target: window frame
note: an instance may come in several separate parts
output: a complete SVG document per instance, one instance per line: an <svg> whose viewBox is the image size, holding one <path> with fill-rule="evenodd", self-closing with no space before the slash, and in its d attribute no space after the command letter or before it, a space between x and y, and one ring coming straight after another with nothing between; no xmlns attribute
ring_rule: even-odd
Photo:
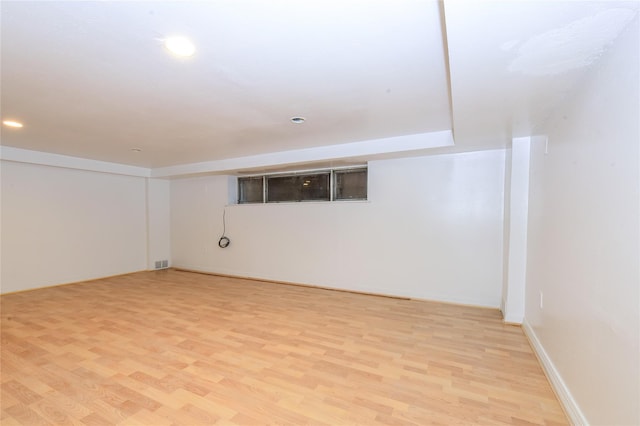
<svg viewBox="0 0 640 426"><path fill-rule="evenodd" d="M261 179L262 197L262 201L242 201L241 198L243 191L241 187L241 182L239 177L237 183L237 191L236 204L260 204L264 202L265 195L264 190L265 192L265 176L261 175L256 175L254 176L250 176L242 177L248 180L256 180Z"/></svg>
<svg viewBox="0 0 640 426"><path fill-rule="evenodd" d="M264 175L263 190L264 197L263 199L265 204L274 203L287 203L310 202L322 202L331 201L331 196L330 192L331 186L331 171L315 171L311 172L307 172L291 174L284 174ZM274 200L270 199L269 182L272 179L278 179L295 178L306 177L308 176L325 176L327 187L325 191L326 195L326 199L302 199Z"/></svg>
<svg viewBox="0 0 640 426"><path fill-rule="evenodd" d="M264 173L260 174L241 176L237 177L237 194L235 203L239 205L273 204L294 203L312 203L317 202L321 203L332 202L359 202L368 201L368 165L352 166L294 171L288 172ZM268 201L268 179L274 177L294 177L308 175L322 175L324 174L328 175L329 184L328 189L328 199ZM336 172L340 173L349 172L353 172L362 171L366 172L366 177L365 198L336 198ZM262 201L249 202L240 200L242 179L254 179L257 178L262 178Z"/></svg>
<svg viewBox="0 0 640 426"><path fill-rule="evenodd" d="M368 167L351 167L349 168L333 169L331 172L332 175L331 180L331 201L368 201ZM365 173L365 193L364 198L343 198L345 197L338 198L337 196L338 190L337 179L336 175L342 174L344 175L352 173L358 173L364 171Z"/></svg>

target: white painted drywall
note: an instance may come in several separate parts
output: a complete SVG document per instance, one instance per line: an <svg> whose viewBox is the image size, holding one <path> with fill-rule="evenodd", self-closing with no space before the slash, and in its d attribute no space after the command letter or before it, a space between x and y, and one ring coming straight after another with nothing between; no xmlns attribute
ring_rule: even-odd
<svg viewBox="0 0 640 426"><path fill-rule="evenodd" d="M125 273L146 269L146 237L145 178L21 163L3 160L1 166L1 222L2 236L0 289L4 293Z"/></svg>
<svg viewBox="0 0 640 426"><path fill-rule="evenodd" d="M502 295L500 309L504 317L507 295L508 269L508 256L510 236L510 197L511 189L512 159L512 151L511 147L505 148L505 162L504 185L503 214L503 250L502 273Z"/></svg>
<svg viewBox="0 0 640 426"><path fill-rule="evenodd" d="M511 148L508 153L512 156L508 166L510 179L508 185L509 195L505 197L505 217L509 217L504 224L508 241L505 245L504 256L504 262L506 266L506 279L503 285L503 304L502 309L504 321L510 323L521 324L524 318L525 310L526 257L527 243L529 176L530 148L531 137L522 137L513 139Z"/></svg>
<svg viewBox="0 0 640 426"><path fill-rule="evenodd" d="M360 157L376 158L410 152L417 156L421 152L436 148L440 148L454 145L453 135L450 130L398 136L350 143L267 153L249 156L157 168L151 170L151 177L172 177L211 173L221 174L246 169L281 167L285 168L293 165L332 161L349 160Z"/></svg>
<svg viewBox="0 0 640 426"><path fill-rule="evenodd" d="M213 272L354 290L497 307L501 301L503 192L505 159L503 150L369 162L369 202L302 203L253 205L233 205L226 207L227 233L232 245L222 250L216 244L222 232L222 214L228 199L228 177L220 176L171 180L171 224L172 256L174 266Z"/></svg>
<svg viewBox="0 0 640 426"><path fill-rule="evenodd" d="M561 389L574 421L584 421L593 425L640 425L640 259L639 241L640 229L639 115L639 31L637 19L593 68L578 93L568 99L543 129L548 136L549 151L546 155L543 140L532 145L529 210L529 233L525 327L530 327L547 356L546 362L554 366L565 392ZM539 292L544 292L544 307L539 306Z"/></svg>
<svg viewBox="0 0 640 426"><path fill-rule="evenodd" d="M171 265L170 228L170 181L163 179L152 179L147 179L147 268L151 270L155 269L155 262L165 260Z"/></svg>
<svg viewBox="0 0 640 426"><path fill-rule="evenodd" d="M10 161L71 169L127 175L132 176L149 177L151 172L148 168L139 167L122 164L56 154L45 152L22 149L8 146L0 146L0 159Z"/></svg>

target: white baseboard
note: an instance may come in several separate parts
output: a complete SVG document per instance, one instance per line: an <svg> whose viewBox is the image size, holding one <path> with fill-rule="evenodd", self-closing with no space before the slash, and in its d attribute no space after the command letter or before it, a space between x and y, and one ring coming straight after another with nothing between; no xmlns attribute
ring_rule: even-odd
<svg viewBox="0 0 640 426"><path fill-rule="evenodd" d="M229 277L296 285L365 294L404 299L410 299L451 304L456 305L477 307L491 309L498 309L500 305L480 300L467 300L466 298L446 297L441 297L437 294L429 295L420 295L413 292L409 293L396 293L392 289L368 288L365 286L337 286L320 282L306 281L291 279L265 276L249 272L220 268L181 263L173 260L171 267L175 269L184 271L226 276ZM516 322L513 324L521 324L521 320Z"/></svg>
<svg viewBox="0 0 640 426"><path fill-rule="evenodd" d="M529 340L532 347L542 365L543 369L553 388L571 423L577 426L588 426L589 424L584 414L571 394L567 386L544 349L537 336L525 318L522 324L523 331Z"/></svg>
<svg viewBox="0 0 640 426"><path fill-rule="evenodd" d="M522 315L511 315L507 314L505 315L503 311L503 322L507 324L520 325L522 325L524 319Z"/></svg>

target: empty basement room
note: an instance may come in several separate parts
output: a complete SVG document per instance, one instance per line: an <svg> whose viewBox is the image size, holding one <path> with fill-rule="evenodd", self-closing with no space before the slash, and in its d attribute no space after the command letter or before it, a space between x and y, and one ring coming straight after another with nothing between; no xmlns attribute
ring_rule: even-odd
<svg viewBox="0 0 640 426"><path fill-rule="evenodd" d="M343 0L307 2L243 0L199 2L133 2L1 1L0 287L1 349L1 425L532 425L640 425L640 90L638 1Z"/></svg>

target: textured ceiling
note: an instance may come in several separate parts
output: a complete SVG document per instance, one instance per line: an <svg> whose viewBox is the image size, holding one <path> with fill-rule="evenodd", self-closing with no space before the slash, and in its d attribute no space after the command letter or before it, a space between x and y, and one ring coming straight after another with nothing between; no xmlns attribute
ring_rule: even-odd
<svg viewBox="0 0 640 426"><path fill-rule="evenodd" d="M343 145L359 148L363 154L350 150L350 157L367 160L366 141L387 141L383 152L392 154L402 135L429 135L452 129L456 144L444 150L472 150L506 146L512 137L529 134L552 113L554 106L573 89L580 77L638 14L638 2L438 1L399 0L373 1L292 1L232 0L204 2L58 2L2 1L1 6L1 118L15 118L26 124L21 130L2 128L2 145L150 168L157 168ZM193 57L180 59L170 56L161 43L171 34L190 37L198 49ZM304 125L289 122L292 116L306 116ZM321 160L332 160L329 151ZM334 156L342 162L349 157Z"/></svg>

